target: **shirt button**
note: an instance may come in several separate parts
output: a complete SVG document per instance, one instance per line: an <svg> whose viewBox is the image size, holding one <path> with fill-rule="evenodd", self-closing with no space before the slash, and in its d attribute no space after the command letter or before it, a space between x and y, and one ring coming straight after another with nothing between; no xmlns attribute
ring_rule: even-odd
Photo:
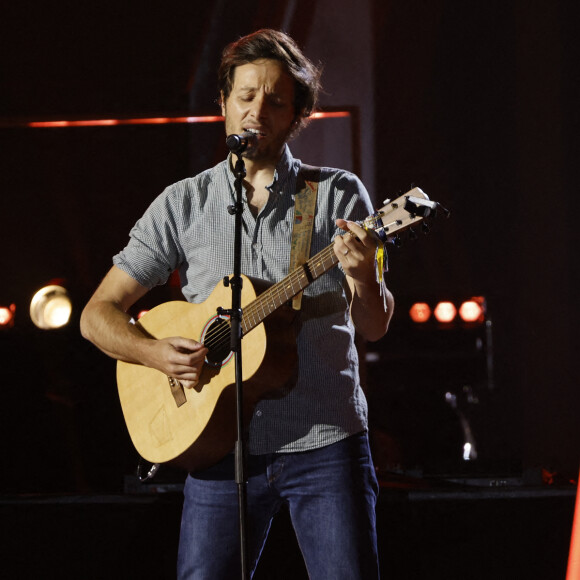
<svg viewBox="0 0 580 580"><path fill-rule="evenodd" d="M261 417L263 413L262 412L261 410L257 410L256 412L256 416L259 417Z"/></svg>

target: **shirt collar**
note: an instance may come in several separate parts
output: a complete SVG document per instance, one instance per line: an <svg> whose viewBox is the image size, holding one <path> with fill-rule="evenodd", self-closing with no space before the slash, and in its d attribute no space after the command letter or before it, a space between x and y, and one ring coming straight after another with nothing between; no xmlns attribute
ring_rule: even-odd
<svg viewBox="0 0 580 580"><path fill-rule="evenodd" d="M294 159L287 144L285 144L280 160L277 165L274 175L274 179L269 189L281 193L285 184L292 172L294 164Z"/></svg>
<svg viewBox="0 0 580 580"><path fill-rule="evenodd" d="M273 181L268 187L269 191L281 194L284 190L284 185L293 172L294 166L297 162L292 155L287 144L285 144L279 161L275 169ZM232 187L232 191L235 191L235 177L232 169L235 163L232 152L230 153L226 161L228 179Z"/></svg>

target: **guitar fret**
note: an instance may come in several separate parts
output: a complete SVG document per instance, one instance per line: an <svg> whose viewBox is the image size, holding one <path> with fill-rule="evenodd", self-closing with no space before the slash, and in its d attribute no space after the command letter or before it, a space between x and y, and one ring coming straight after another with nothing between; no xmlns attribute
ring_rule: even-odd
<svg viewBox="0 0 580 580"><path fill-rule="evenodd" d="M338 263L338 259L334 253L333 244L331 244L309 260L303 265L290 274L284 279L274 285L255 300L244 313L244 319L243 332L247 333L259 324L276 309L302 291L312 282Z"/></svg>
<svg viewBox="0 0 580 580"><path fill-rule="evenodd" d="M283 280L277 283L255 300L244 312L243 332L246 333L255 327L278 308L302 291L312 282L338 263L338 259L334 253L332 244L308 260L306 264L300 267L290 274Z"/></svg>
<svg viewBox="0 0 580 580"><path fill-rule="evenodd" d="M246 334L249 330L255 326L255 320L252 314L252 309L250 308L249 307L248 311L243 311L243 315L241 324L242 330L242 334ZM254 324L250 326L247 324L248 320L248 318L252 318L252 320Z"/></svg>
<svg viewBox="0 0 580 580"><path fill-rule="evenodd" d="M305 276L303 269L301 267L301 273L293 277L292 284L292 290L293 292L292 297L298 292L302 290L305 286L303 285L301 281ZM295 285L295 283L297 285L297 289Z"/></svg>
<svg viewBox="0 0 580 580"><path fill-rule="evenodd" d="M261 308L262 312L262 319L263 319L267 316L264 303L264 300L261 300L260 303Z"/></svg>

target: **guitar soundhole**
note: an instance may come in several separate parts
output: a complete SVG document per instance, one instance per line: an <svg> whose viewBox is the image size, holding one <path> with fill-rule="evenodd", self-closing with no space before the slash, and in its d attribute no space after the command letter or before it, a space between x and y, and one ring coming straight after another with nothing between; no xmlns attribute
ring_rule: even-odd
<svg viewBox="0 0 580 580"><path fill-rule="evenodd" d="M219 367L228 362L232 355L230 348L230 325L229 318L216 316L210 322L206 327L202 336L202 341L209 351L206 357L206 363L214 367Z"/></svg>

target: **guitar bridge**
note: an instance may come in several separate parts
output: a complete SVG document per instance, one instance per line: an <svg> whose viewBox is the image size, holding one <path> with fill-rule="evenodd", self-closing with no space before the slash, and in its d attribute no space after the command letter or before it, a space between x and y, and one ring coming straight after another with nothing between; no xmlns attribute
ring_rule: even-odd
<svg viewBox="0 0 580 580"><path fill-rule="evenodd" d="M186 403L187 401L183 386L181 384L178 380L172 377L168 377L169 384L171 392L173 396L177 407L179 407Z"/></svg>

